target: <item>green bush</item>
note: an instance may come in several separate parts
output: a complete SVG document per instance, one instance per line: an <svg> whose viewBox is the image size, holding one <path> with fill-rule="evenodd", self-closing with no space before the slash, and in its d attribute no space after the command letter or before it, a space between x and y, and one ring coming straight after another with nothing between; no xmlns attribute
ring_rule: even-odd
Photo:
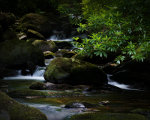
<svg viewBox="0 0 150 120"><path fill-rule="evenodd" d="M149 45L150 35L149 29L150 23L149 25L148 19L150 18L147 11L148 11L148 7L146 5L148 1L139 0L138 2L134 0L132 1L118 1L116 0L112 2L110 1L103 1L93 0L95 1L87 0L82 0L84 20L85 18L86 22L82 23L79 24L78 32L86 32L88 35L88 37L84 39L82 43L75 42L75 45L79 48L84 48L77 51L81 54L85 54L92 57L94 55L102 57L107 57L108 53L119 53L119 56L116 57L116 62L119 63L125 60L134 59L142 61L148 57L149 57L150 48L149 50L150 43ZM77 37L78 38L73 38L76 40L80 39Z"/></svg>

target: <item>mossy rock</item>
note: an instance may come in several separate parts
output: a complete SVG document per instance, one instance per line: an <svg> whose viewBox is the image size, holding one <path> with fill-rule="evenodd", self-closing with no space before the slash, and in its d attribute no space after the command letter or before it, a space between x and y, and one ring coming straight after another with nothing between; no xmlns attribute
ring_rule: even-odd
<svg viewBox="0 0 150 120"><path fill-rule="evenodd" d="M55 55L56 54L50 51L46 51L44 52L43 52L45 59L49 59L54 58Z"/></svg>
<svg viewBox="0 0 150 120"><path fill-rule="evenodd" d="M37 48L35 47L31 44L24 41L16 40L12 40L14 41L6 41L1 43L0 46L0 64L1 64L6 67L9 68L15 68L24 69L28 69L32 71L33 69L36 65L40 65L40 66L44 65L44 56L42 52Z"/></svg>
<svg viewBox="0 0 150 120"><path fill-rule="evenodd" d="M27 34L28 39L29 38L33 38L45 40L45 37L40 33L34 30L30 29L28 29Z"/></svg>
<svg viewBox="0 0 150 120"><path fill-rule="evenodd" d="M21 104L17 102L11 98L9 97L5 94L1 92L0 93L0 111L5 111L5 113L7 113L11 120L47 120L46 116L41 112L38 109L34 108L24 105Z"/></svg>
<svg viewBox="0 0 150 120"><path fill-rule="evenodd" d="M80 85L80 84L87 85L95 85L100 87L106 83L107 83L107 79L105 73L95 65L92 64L87 62L82 61L69 58L66 58L60 57L52 60L50 64L47 68L44 75L46 81L47 81L58 84L63 84Z"/></svg>
<svg viewBox="0 0 150 120"><path fill-rule="evenodd" d="M75 115L70 118L70 120L147 120L146 117L145 117L141 115L135 114L121 113L86 113L88 114L83 114Z"/></svg>
<svg viewBox="0 0 150 120"><path fill-rule="evenodd" d="M70 58L76 54L74 51L70 51L65 49L63 49L56 52L56 57L65 57Z"/></svg>
<svg viewBox="0 0 150 120"><path fill-rule="evenodd" d="M32 29L40 33L46 37L46 38L49 37L52 32L52 29L50 20L45 16L38 14L34 13L30 13L25 15L20 19L20 25L19 23L18 29L20 29L24 31L27 31L28 29Z"/></svg>
<svg viewBox="0 0 150 120"><path fill-rule="evenodd" d="M32 44L35 46L36 46L43 51L43 52L48 51L56 52L58 50L57 47L54 42L50 40L48 41L39 40L35 40Z"/></svg>

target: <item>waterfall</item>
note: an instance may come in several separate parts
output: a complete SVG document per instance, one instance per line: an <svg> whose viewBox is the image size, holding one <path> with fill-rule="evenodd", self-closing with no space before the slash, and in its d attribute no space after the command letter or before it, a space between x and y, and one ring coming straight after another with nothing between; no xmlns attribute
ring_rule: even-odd
<svg viewBox="0 0 150 120"><path fill-rule="evenodd" d="M23 75L21 74L21 70L18 70L17 74L14 76L4 77L3 80L33 80L44 81L45 80L44 77L44 73L47 65L50 65L48 64L50 63L52 59L45 59L45 64L46 66L43 67L37 66L35 72L34 71L33 75Z"/></svg>
<svg viewBox="0 0 150 120"><path fill-rule="evenodd" d="M137 90L139 89L134 89L129 86L130 85L121 84L115 81L113 81L110 77L113 75L107 74L108 84L122 89L129 90Z"/></svg>

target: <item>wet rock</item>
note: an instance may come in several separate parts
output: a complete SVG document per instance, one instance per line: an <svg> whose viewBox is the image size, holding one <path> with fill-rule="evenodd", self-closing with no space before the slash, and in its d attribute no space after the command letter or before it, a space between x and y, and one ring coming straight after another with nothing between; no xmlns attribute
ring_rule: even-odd
<svg viewBox="0 0 150 120"><path fill-rule="evenodd" d="M80 85L90 85L99 86L99 88L105 84L107 83L107 79L105 73L95 65L92 64L87 62L82 61L69 58L63 58L59 57L61 58L56 58L52 60L50 64L47 68L44 74L45 80L49 82L51 82L57 84L63 84Z"/></svg>
<svg viewBox="0 0 150 120"><path fill-rule="evenodd" d="M58 49L54 42L50 40L48 41L39 40L35 40L32 44L40 49L44 52L47 51L56 52Z"/></svg>
<svg viewBox="0 0 150 120"><path fill-rule="evenodd" d="M111 101L105 100L107 101L103 101L99 102L99 105L105 106L111 103L109 102Z"/></svg>
<svg viewBox="0 0 150 120"><path fill-rule="evenodd" d="M56 54L50 51L46 51L44 52L43 52L45 59L49 59L54 58L55 55Z"/></svg>
<svg viewBox="0 0 150 120"><path fill-rule="evenodd" d="M27 35L24 33L22 32L18 34L17 35L20 41L21 40L27 40Z"/></svg>
<svg viewBox="0 0 150 120"><path fill-rule="evenodd" d="M65 57L70 58L76 54L74 51L70 51L65 49L61 49L63 50L60 50L55 53L56 55L56 57Z"/></svg>
<svg viewBox="0 0 150 120"><path fill-rule="evenodd" d="M103 71L104 71L108 74L112 74L115 69L117 68L118 64L116 64L111 62L109 63L108 63L102 66Z"/></svg>
<svg viewBox="0 0 150 120"><path fill-rule="evenodd" d="M29 38L33 38L38 39L45 40L45 37L40 33L34 30L30 29L28 29L27 34L28 39Z"/></svg>

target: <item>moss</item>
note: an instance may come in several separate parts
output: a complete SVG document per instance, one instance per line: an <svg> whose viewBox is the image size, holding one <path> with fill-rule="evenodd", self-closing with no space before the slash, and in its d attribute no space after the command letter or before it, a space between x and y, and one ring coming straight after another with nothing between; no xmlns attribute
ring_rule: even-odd
<svg viewBox="0 0 150 120"><path fill-rule="evenodd" d="M55 58L54 57L55 55L56 54L50 51L44 51L46 52L42 52L44 53L44 57L47 59Z"/></svg>
<svg viewBox="0 0 150 120"><path fill-rule="evenodd" d="M82 61L69 58L63 58L59 57L61 58L55 58L55 59L51 61L50 65L48 66L44 75L45 79L46 80L53 83L59 83L75 85L83 84L90 85L99 85L99 87L105 83L107 82L106 77L103 71L100 69L95 65L91 64L87 62Z"/></svg>
<svg viewBox="0 0 150 120"><path fill-rule="evenodd" d="M45 37L40 33L34 30L30 29L28 29L27 34L28 39L29 38L33 38L45 40Z"/></svg>
<svg viewBox="0 0 150 120"><path fill-rule="evenodd" d="M43 52L48 51L56 52L58 50L57 47L53 41L46 41L40 40L36 40L32 43L35 47L36 46L43 51Z"/></svg>
<svg viewBox="0 0 150 120"><path fill-rule="evenodd" d="M76 54L74 51L70 51L65 49L63 49L56 52L56 57L65 57L70 58Z"/></svg>
<svg viewBox="0 0 150 120"><path fill-rule="evenodd" d="M82 96L84 95L80 92L76 92L70 91L71 92L59 91L53 91L49 90L43 91L36 90L24 89L19 89L17 90L10 90L8 93L8 95L14 98L29 98L27 97L32 98L38 98L53 97L59 97L57 98L66 97L81 96Z"/></svg>
<svg viewBox="0 0 150 120"><path fill-rule="evenodd" d="M46 97L47 94L48 96L48 94L41 91L26 89L20 89L16 90L12 90L8 92L8 95L15 98L25 98L29 96L34 97L34 96L37 97Z"/></svg>
<svg viewBox="0 0 150 120"><path fill-rule="evenodd" d="M9 97L5 94L1 92L0 93L0 110L4 110L7 111L11 119L12 120L47 120L46 116L38 110L34 108L24 105L21 104L17 102L11 98Z"/></svg>
<svg viewBox="0 0 150 120"><path fill-rule="evenodd" d="M70 118L70 120L147 120L144 116L136 114L132 114L122 113L87 113L89 114L85 114L75 115Z"/></svg>

